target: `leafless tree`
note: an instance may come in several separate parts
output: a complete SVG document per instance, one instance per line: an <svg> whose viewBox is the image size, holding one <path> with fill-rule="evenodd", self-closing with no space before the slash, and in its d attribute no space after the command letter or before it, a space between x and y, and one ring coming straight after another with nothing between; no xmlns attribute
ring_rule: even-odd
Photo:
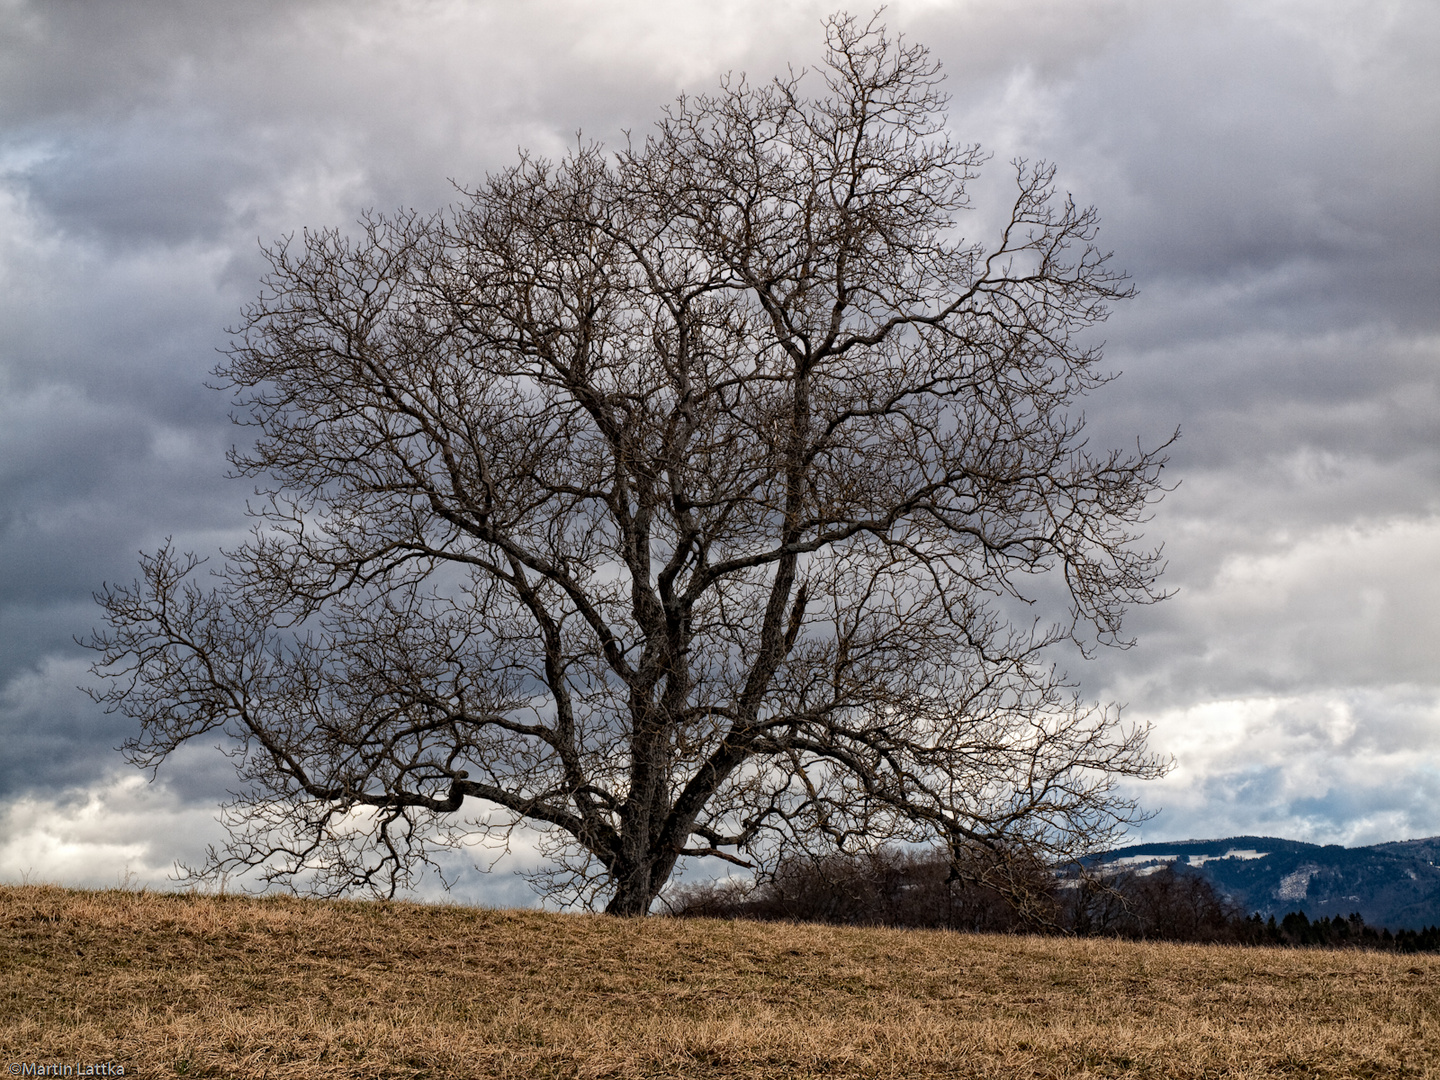
<svg viewBox="0 0 1440 1080"><path fill-rule="evenodd" d="M713 857L763 869L784 853L915 842L1071 857L1106 842L1135 815L1116 779L1155 776L1160 766L1112 708L1082 705L1046 657L1057 642L1121 644L1123 610L1157 598L1157 552L1137 548L1136 527L1159 492L1160 451L1090 452L1076 401L1108 380L1097 345L1078 339L1129 286L1095 245L1096 213L1056 194L1051 167L1017 162L1014 211L993 245L965 241L956 226L984 154L948 139L937 63L878 24L830 19L824 67L757 86L734 76L713 96L679 98L648 137L614 154L583 144L557 163L524 156L445 213L365 217L358 232L310 231L267 252L273 269L218 372L257 437L232 463L260 486L254 533L203 586L194 559L168 547L143 560L143 580L102 592L110 629L94 637L103 703L141 721L130 758L151 767L194 738L228 739L242 784L228 812L232 840L202 871L246 869L319 892L404 887L440 845L538 828L550 859L543 884L621 915L645 914L682 859Z"/></svg>

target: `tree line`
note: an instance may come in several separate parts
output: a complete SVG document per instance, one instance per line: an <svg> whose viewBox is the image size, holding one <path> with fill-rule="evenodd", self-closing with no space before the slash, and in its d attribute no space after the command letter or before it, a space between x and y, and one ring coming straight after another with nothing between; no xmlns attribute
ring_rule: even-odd
<svg viewBox="0 0 1440 1080"><path fill-rule="evenodd" d="M1359 913L1311 920L1302 912L1290 912L1280 919L1247 912L1198 873L1171 865L1153 872L1079 873L1066 877L1033 860L955 864L945 852L884 849L867 854L784 859L774 873L759 881L730 879L678 885L662 899L673 916L940 929L988 933L1048 933L1139 940L1297 947L1362 948L1408 953L1440 951L1440 927L1392 930L1368 925Z"/></svg>

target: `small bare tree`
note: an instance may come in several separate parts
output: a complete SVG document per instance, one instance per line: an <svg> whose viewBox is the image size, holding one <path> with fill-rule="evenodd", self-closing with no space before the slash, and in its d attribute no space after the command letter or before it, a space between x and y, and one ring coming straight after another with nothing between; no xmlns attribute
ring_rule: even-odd
<svg viewBox="0 0 1440 1080"><path fill-rule="evenodd" d="M204 871L248 869L319 892L404 887L441 844L538 828L551 856L543 883L618 914L645 914L682 858L717 857L763 870L785 852L911 842L1071 857L1111 840L1136 812L1115 781L1158 773L1140 730L1123 727L1114 709L1081 705L1044 655L1057 642L1121 644L1122 610L1156 598L1157 553L1136 549L1134 528L1159 492L1160 452L1090 453L1075 402L1108 379L1097 347L1075 339L1130 290L1094 243L1097 215L1055 195L1052 168L1018 163L1014 212L993 246L961 240L955 223L984 155L948 139L937 67L924 49L840 15L829 21L822 91L807 98L804 72L758 87L733 77L713 96L679 99L649 137L612 156L583 145L557 163L525 157L440 215L367 216L360 233L308 232L269 251L272 271L219 371L258 437L231 460L263 495L252 536L202 588L194 559L166 548L143 560L143 580L101 594L111 629L94 637L103 703L141 721L129 757L152 768L187 740L224 733L243 784L228 812L232 840Z"/></svg>

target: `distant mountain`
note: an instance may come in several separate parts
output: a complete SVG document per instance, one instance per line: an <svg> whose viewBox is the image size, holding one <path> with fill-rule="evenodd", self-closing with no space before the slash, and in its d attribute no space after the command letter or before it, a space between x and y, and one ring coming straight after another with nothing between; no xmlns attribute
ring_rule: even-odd
<svg viewBox="0 0 1440 1080"><path fill-rule="evenodd" d="M1135 845L1110 852L1098 858L1105 865L1145 874L1169 865L1201 874L1247 911L1280 918L1291 911L1304 911L1311 919L1360 913L1368 925L1392 929L1420 929L1440 922L1440 837L1351 848L1334 845L1323 846L1269 837L1242 836L1225 839Z"/></svg>

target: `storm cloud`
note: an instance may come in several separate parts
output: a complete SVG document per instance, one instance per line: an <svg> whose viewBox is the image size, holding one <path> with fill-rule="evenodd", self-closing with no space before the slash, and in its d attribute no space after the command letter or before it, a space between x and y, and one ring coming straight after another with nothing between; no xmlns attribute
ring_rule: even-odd
<svg viewBox="0 0 1440 1080"><path fill-rule="evenodd" d="M1122 702L1177 768L1136 793L1156 813L1144 839L1267 833L1320 842L1370 843L1440 833L1440 132L1440 8L1429 2L902 0L886 9L890 26L929 46L948 72L953 135L993 153L965 228L982 240L1005 198L1012 157L1055 161L1061 186L1101 210L1103 241L1140 290L1102 329L1118 379L1086 403L1095 445L1156 444L1181 428L1166 475L1179 482L1146 529L1166 550L1172 599L1132 616L1133 649L1061 659L1088 696ZM248 2L220 5L31 3L0 2L0 753L0 874L109 885L126 872L154 883L213 839L228 772L222 755L198 747L147 780L114 751L131 732L80 694L87 657L74 641L97 622L92 591L136 576L136 555L173 536L178 547L212 555L245 529L246 483L226 479L225 450L246 433L230 425L228 399L203 384L264 267L259 245L308 227L349 224L366 208L435 210L524 149L556 156L580 139L615 145L642 135L676 93L709 91L731 69L759 79L818 60L826 5L794 2ZM511 878L467 875L465 896L522 903Z"/></svg>

